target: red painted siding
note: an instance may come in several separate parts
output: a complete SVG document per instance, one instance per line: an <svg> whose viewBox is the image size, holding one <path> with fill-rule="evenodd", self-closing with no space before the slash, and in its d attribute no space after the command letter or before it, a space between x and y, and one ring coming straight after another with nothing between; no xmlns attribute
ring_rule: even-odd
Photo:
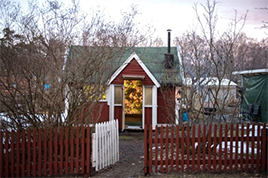
<svg viewBox="0 0 268 178"><path fill-rule="evenodd" d="M109 121L109 105L108 107L107 102L100 102L91 110L93 111L89 113L88 110L88 108L84 109L84 112L80 114L80 118L82 122L83 119L85 119L85 123L96 123L100 122ZM101 115L99 112L101 109Z"/></svg>
<svg viewBox="0 0 268 178"><path fill-rule="evenodd" d="M152 125L152 108L150 107L146 107L145 110L145 114L144 112L145 118L145 125L148 127Z"/></svg>
<svg viewBox="0 0 268 178"><path fill-rule="evenodd" d="M126 66L112 83L113 84L123 84L124 82L123 74L124 75L130 75L141 76L145 76L145 78L143 80L143 85L154 85L154 84L147 74L146 73L141 67L135 59L133 58L130 63Z"/></svg>
<svg viewBox="0 0 268 178"><path fill-rule="evenodd" d="M157 111L157 123L160 124L171 123L171 119L175 119L175 93L174 88L170 87L171 88L167 88L163 89L163 88L158 89L157 95L157 102L158 106Z"/></svg>
<svg viewBox="0 0 268 178"><path fill-rule="evenodd" d="M115 106L114 109L114 119L118 119L119 123L119 127L121 131L122 127L122 106Z"/></svg>
<svg viewBox="0 0 268 178"><path fill-rule="evenodd" d="M109 107L107 103L108 102L100 102L98 107L96 107L96 111L94 112L96 112L96 116L98 116L98 113L101 108L101 116L100 114L98 121L96 122L100 122L109 121Z"/></svg>

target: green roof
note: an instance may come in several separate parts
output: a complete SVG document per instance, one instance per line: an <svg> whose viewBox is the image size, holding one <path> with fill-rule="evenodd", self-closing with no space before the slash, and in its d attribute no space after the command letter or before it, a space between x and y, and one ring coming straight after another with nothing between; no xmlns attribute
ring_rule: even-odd
<svg viewBox="0 0 268 178"><path fill-rule="evenodd" d="M137 55L144 64L160 84L163 84L163 78L165 74L166 73L171 71L169 69L169 71L164 69L163 63L165 59L165 55L167 52L167 47L136 47L132 48L126 48L123 50L114 50L119 52L118 53L118 54L112 56L111 60L109 60L110 66L109 64L110 77L130 56L134 53L138 54ZM171 47L170 49L170 53L174 55L174 59L175 67L172 71L172 83L177 85L181 85L182 81L180 69L181 69L180 63L178 55L177 47ZM85 49L85 47L81 46L72 46L72 47L69 53L69 56L73 56L78 51L77 49L81 48ZM89 47L86 49L91 50L98 50L98 48L95 48Z"/></svg>

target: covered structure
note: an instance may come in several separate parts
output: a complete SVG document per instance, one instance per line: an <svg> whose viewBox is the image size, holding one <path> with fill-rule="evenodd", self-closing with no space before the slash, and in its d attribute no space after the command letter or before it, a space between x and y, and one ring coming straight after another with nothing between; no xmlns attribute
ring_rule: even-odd
<svg viewBox="0 0 268 178"><path fill-rule="evenodd" d="M237 84L234 82L230 80L225 78L220 80L216 77L208 77L204 78L201 78L197 80L197 81L193 83L191 78L187 78L185 79L185 83L187 98L192 99L194 109L205 113L212 109L214 107L215 110L220 108L216 108L218 107L222 107L222 105L227 105L230 103L234 102L238 102L238 99L236 97L236 88Z"/></svg>
<svg viewBox="0 0 268 178"><path fill-rule="evenodd" d="M244 116L249 118L256 122L268 122L268 69L255 69L257 70L253 70L237 71L233 72L233 75L241 75L242 77L242 85L241 89L242 97L242 102L241 111Z"/></svg>

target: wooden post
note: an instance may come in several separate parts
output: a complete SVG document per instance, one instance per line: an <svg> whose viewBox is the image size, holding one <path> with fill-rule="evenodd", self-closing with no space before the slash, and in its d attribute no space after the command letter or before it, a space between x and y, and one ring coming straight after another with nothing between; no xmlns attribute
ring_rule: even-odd
<svg viewBox="0 0 268 178"><path fill-rule="evenodd" d="M182 147L181 152L181 172L184 172L184 154L185 148L184 150L185 146L185 136L184 125L182 125L181 130L182 128L181 133L182 133L181 140L182 140L181 145L181 149Z"/></svg>
<svg viewBox="0 0 268 178"><path fill-rule="evenodd" d="M47 128L45 128L44 131L44 168L43 166L44 174L43 172L44 176L47 176L47 161L48 153L47 155L48 151L48 148L47 150L48 145L47 140L48 135L47 134Z"/></svg>
<svg viewBox="0 0 268 178"><path fill-rule="evenodd" d="M155 132L155 173L159 172L158 171L158 128L156 125Z"/></svg>
<svg viewBox="0 0 268 178"><path fill-rule="evenodd" d="M20 131L17 131L16 136L16 177L20 177L20 164L21 166L20 161L21 160L20 153Z"/></svg>
<svg viewBox="0 0 268 178"><path fill-rule="evenodd" d="M149 138L148 136L149 140L149 147L147 147L147 148L149 152L149 156L148 154L149 158L149 173L153 172L152 171L152 167L153 163L152 162L153 157L152 148L153 132L152 128L150 126L149 134Z"/></svg>
<svg viewBox="0 0 268 178"><path fill-rule="evenodd" d="M187 125L187 132L186 141L187 149L186 147L187 151L187 155L186 166L187 167L186 171L189 172L190 168L190 127L191 126Z"/></svg>
<svg viewBox="0 0 268 178"><path fill-rule="evenodd" d="M38 132L38 177L41 177L42 175L42 129L39 129Z"/></svg>
<svg viewBox="0 0 268 178"><path fill-rule="evenodd" d="M174 170L174 161L173 163L174 159L174 155L173 157L174 153L174 125L172 125L171 128L171 143L170 141L171 149L171 172L175 171Z"/></svg>
<svg viewBox="0 0 268 178"><path fill-rule="evenodd" d="M198 152L197 156L198 154L197 159L197 170L198 174L201 170L200 168L201 160L201 144L202 146L201 141L201 127L199 123L198 126L198 141L197 139L198 143L197 146L198 144Z"/></svg>
<svg viewBox="0 0 268 178"><path fill-rule="evenodd" d="M203 129L203 136L202 141L203 147L202 152L203 150L203 157L202 155L203 159L203 163L202 161L203 166L203 170L201 171L205 172L206 170L206 153L207 155L206 150L207 137L206 130L206 124L204 124Z"/></svg>
<svg viewBox="0 0 268 178"><path fill-rule="evenodd" d="M165 157L166 161L165 168L165 172L168 173L168 169L169 165L168 167L169 152L169 145L168 147L169 143L168 144L169 133L168 126L166 126L166 130L165 128L166 132L165 140L166 138L165 143L165 148L166 156Z"/></svg>
<svg viewBox="0 0 268 178"><path fill-rule="evenodd" d="M260 136L261 132L260 127L260 123L258 123L257 128L257 163L256 168L257 166L257 172L261 171L260 170L260 161L261 163L260 152L259 154L260 151L261 135Z"/></svg>
<svg viewBox="0 0 268 178"><path fill-rule="evenodd" d="M160 134L160 172L163 173L163 153L164 155L163 150L163 136L164 132L163 127L162 125L161 127L160 131L161 129Z"/></svg>
<svg viewBox="0 0 268 178"><path fill-rule="evenodd" d="M60 166L59 164L60 168L60 173L58 174L63 175L63 165L64 167L63 163L64 165L63 160L63 156L64 158L63 151L64 144L63 141L63 135L64 131L63 133L63 127L61 127L60 130L60 138L59 142L60 146L60 156L59 154L60 158Z"/></svg>
<svg viewBox="0 0 268 178"><path fill-rule="evenodd" d="M4 154L3 149L4 151L3 146L3 133L4 132L0 131L0 177L4 177L4 173L3 175L4 171L4 160L3 162L4 158Z"/></svg>
<svg viewBox="0 0 268 178"><path fill-rule="evenodd" d="M147 127L145 124L144 133L144 174L147 175L149 174L148 163L148 134L149 130L148 132Z"/></svg>
<svg viewBox="0 0 268 178"><path fill-rule="evenodd" d="M192 168L192 172L195 172L195 152L196 154L195 145L195 125L193 125L192 128L192 140L190 140L192 143L192 154L191 152L192 156L192 163L191 161Z"/></svg>
<svg viewBox="0 0 268 178"><path fill-rule="evenodd" d="M179 159L182 159L180 158L179 157L179 148L180 150L179 144L180 146L179 137L179 129L180 131L179 125L176 125L176 171L178 174L179 170Z"/></svg>
<svg viewBox="0 0 268 178"><path fill-rule="evenodd" d="M261 137L262 137L261 140L262 140L261 143L261 164L262 170L260 171L268 171L268 147L267 149L268 145L267 137L268 133L268 129L266 128L266 124L264 124L263 127Z"/></svg>

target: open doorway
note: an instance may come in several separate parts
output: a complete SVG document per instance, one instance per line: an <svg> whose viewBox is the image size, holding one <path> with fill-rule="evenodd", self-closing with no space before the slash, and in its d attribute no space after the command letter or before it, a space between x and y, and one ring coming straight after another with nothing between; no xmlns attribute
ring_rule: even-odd
<svg viewBox="0 0 268 178"><path fill-rule="evenodd" d="M142 105L143 97L142 99L143 93L143 85L142 80L124 80L124 90L125 88L124 95L124 106L125 122L125 126L135 126L142 127Z"/></svg>

